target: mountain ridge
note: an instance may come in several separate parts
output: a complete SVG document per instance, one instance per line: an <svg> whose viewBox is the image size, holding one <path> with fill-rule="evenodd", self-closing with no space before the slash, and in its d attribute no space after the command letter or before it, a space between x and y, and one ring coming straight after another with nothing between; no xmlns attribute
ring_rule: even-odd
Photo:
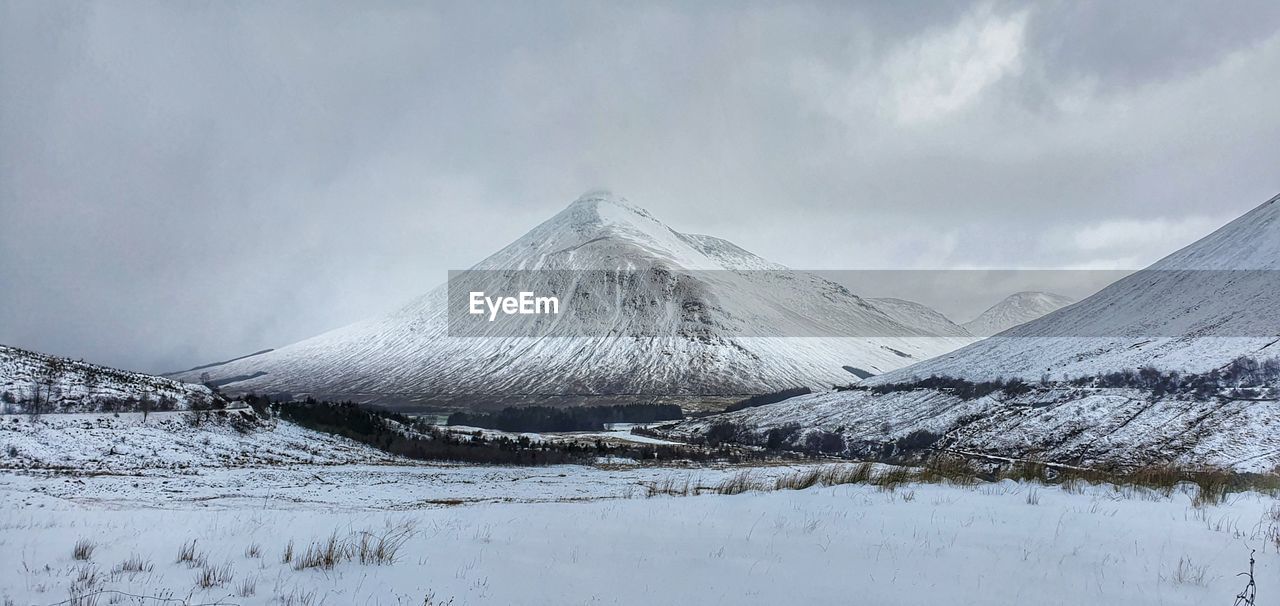
<svg viewBox="0 0 1280 606"><path fill-rule="evenodd" d="M1053 377L1088 375L1146 366L1197 373L1224 365L1239 356L1265 357L1280 354L1280 319L1264 311L1280 307L1280 196L1276 196L1195 242L1164 257L1147 268L1120 279L1083 300L942 356L869 379L875 385L935 375L986 381L1000 376L1036 380L1045 375Z"/></svg>

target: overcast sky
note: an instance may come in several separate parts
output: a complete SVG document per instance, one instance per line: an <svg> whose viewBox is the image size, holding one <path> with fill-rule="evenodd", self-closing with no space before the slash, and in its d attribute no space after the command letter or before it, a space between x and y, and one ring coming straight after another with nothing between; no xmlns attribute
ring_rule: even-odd
<svg viewBox="0 0 1280 606"><path fill-rule="evenodd" d="M54 2L0 0L0 342L152 372L170 370L288 343L390 309L444 281L447 270L469 267L593 188L610 187L678 230L717 235L794 268L1140 267L1196 239L1280 191L1280 2L1234 2L854 3L378 3Z"/></svg>

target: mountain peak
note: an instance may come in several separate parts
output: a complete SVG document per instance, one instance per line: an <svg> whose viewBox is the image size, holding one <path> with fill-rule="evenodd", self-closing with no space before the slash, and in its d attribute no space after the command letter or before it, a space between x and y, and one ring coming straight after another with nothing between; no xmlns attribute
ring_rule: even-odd
<svg viewBox="0 0 1280 606"><path fill-rule="evenodd" d="M602 224L630 223L636 221L650 225L655 224L665 229L667 228L645 209L634 204L626 198L606 189L599 189L586 192L573 201L559 216L567 215L581 222L585 220Z"/></svg>
<svg viewBox="0 0 1280 606"><path fill-rule="evenodd" d="M988 309L976 318L962 325L975 336L991 336L1007 329L1040 317L1075 302L1073 299L1057 294L1039 291L1021 291L1010 295Z"/></svg>

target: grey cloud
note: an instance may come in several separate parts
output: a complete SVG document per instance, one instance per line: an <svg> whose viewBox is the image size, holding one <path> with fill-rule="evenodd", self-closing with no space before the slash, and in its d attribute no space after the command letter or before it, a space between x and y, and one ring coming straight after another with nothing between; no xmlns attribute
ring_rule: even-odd
<svg viewBox="0 0 1280 606"><path fill-rule="evenodd" d="M798 268L971 267L1138 267L1276 194L1280 121L1280 11L1267 2L1216 7L1200 3L721 3L470 3L345 5L337 3L45 3L0 1L0 342L146 370L168 370L289 342L394 307L506 244L589 188L606 186L630 198L679 230L720 235L773 260ZM892 85L946 96L945 110L908 124L896 119ZM920 60L957 49L969 54L970 79L957 78L954 66ZM1010 33L1004 45L974 43L991 31Z"/></svg>

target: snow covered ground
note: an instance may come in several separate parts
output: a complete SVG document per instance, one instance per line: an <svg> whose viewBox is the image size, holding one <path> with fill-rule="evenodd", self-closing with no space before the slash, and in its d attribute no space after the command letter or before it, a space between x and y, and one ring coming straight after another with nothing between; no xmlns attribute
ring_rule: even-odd
<svg viewBox="0 0 1280 606"><path fill-rule="evenodd" d="M1256 494L1235 495L1224 505L1195 508L1183 491L1167 497L1100 486L1071 491L1007 482L975 486L909 485L890 492L865 485L742 494L645 498L637 482L667 474L713 482L734 470L645 469L616 471L572 466L538 468L396 466L302 467L263 470L195 470L171 490L151 475L70 477L44 472L0 472L0 598L14 604L54 604L85 593L105 591L174 599L169 603L272 604L836 604L1184 604L1229 603L1244 582L1234 575L1247 569L1250 549L1258 549L1259 604L1278 603L1280 558L1265 533L1280 523L1276 499ZM325 541L350 542L353 557L328 568L296 568L311 544ZM360 538L402 540L391 563L360 563L356 546ZM119 593L102 593L95 603L158 604ZM191 545L194 564L178 561L182 546ZM85 560L74 559L75 545L93 545ZM294 564L282 561L291 543Z"/></svg>

